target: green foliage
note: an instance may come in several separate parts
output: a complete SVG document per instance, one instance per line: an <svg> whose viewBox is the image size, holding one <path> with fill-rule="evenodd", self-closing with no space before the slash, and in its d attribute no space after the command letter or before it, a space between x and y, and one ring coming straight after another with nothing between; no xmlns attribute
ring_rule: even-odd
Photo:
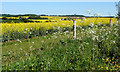
<svg viewBox="0 0 120 72"><path fill-rule="evenodd" d="M23 18L19 19L25 23L32 22L34 22L27 19Z"/></svg>
<svg viewBox="0 0 120 72"><path fill-rule="evenodd" d="M47 18L42 18L39 16L31 16L27 19L49 19Z"/></svg>
<svg viewBox="0 0 120 72"><path fill-rule="evenodd" d="M43 35L37 38L39 39L29 39L25 41L22 42L24 43L16 42L10 45L9 43L3 46L3 51L5 47L13 47L12 45L17 44L19 45L15 46L13 50L9 50L10 52L3 53L4 58L3 56L4 62L9 62L7 63L4 63L3 68L3 70L27 70L106 70L105 66L106 67L112 68L114 71L114 65L116 65L120 66L120 61L119 59L120 55L119 51L120 52L119 46L120 42L119 43L120 38L118 32L119 34L118 26L119 25L115 24L111 27L113 28L109 28L109 26L105 25L101 26L97 25L95 26L77 27L77 38L75 39L71 39L71 27L70 29L68 28L59 29L55 28L54 30L46 30L43 28L39 29L38 33L35 29L31 29L31 33L32 32L30 36L37 35ZM111 62L105 61L109 57L112 61ZM99 64L102 67L98 67ZM120 68L115 68L118 70L120 69ZM47 34L46 36L46 31L48 31ZM113 57L116 59L112 60ZM116 64L114 63L113 65L113 62L116 62ZM16 53L15 51L14 49L16 49ZM25 37L24 33L23 36ZM26 38L28 37L27 35ZM21 50L19 49L22 48Z"/></svg>
<svg viewBox="0 0 120 72"><path fill-rule="evenodd" d="M70 27L65 27L61 29L59 29L56 27L55 29L51 29L47 30L45 28L41 27L40 29L36 29L36 26L33 30L31 27L30 32L27 32L27 30L24 31L24 33L21 33L17 31L13 32L15 31L11 31L11 33L9 30L7 34L3 34L2 37L2 42L6 42L11 40L22 39L26 39L38 36L43 36L48 34L52 34L56 32L60 32L63 31L63 32L67 31L71 31L73 29Z"/></svg>

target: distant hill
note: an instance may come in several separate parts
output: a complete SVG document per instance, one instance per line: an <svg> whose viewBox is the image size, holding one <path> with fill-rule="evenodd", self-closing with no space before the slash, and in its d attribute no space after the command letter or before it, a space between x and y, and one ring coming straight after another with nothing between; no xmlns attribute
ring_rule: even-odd
<svg viewBox="0 0 120 72"><path fill-rule="evenodd" d="M0 16L7 17L12 17L25 16L55 16L68 17L86 17L83 15L47 15L43 14L39 15L33 14L29 14L17 15L5 14L0 14Z"/></svg>
<svg viewBox="0 0 120 72"><path fill-rule="evenodd" d="M0 16L7 17L13 17L26 16L38 16L40 15L33 14L29 14L17 15L5 14L1 14Z"/></svg>
<svg viewBox="0 0 120 72"><path fill-rule="evenodd" d="M33 14L29 14L17 15L5 14L0 14L0 16L7 17L13 17L26 16L54 16L67 17L84 17L88 18L93 17L99 17L104 18L102 17L107 18L114 18L114 16L90 16L78 15L74 14L76 15L47 15L43 14L39 15Z"/></svg>

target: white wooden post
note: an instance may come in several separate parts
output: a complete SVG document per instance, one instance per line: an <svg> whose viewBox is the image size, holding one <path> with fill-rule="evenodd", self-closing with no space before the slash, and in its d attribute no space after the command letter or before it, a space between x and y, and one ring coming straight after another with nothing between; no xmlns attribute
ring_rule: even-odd
<svg viewBox="0 0 120 72"><path fill-rule="evenodd" d="M76 37L76 22L77 21L73 20L73 39L77 38Z"/></svg>

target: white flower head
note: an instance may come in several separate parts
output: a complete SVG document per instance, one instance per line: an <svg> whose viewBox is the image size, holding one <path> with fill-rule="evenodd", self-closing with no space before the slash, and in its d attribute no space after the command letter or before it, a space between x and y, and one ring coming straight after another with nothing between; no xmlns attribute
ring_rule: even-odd
<svg viewBox="0 0 120 72"><path fill-rule="evenodd" d="M20 41L18 38L17 41Z"/></svg>
<svg viewBox="0 0 120 72"><path fill-rule="evenodd" d="M94 24L92 23L88 24L91 26L94 26Z"/></svg>
<svg viewBox="0 0 120 72"><path fill-rule="evenodd" d="M32 48L32 46L29 47Z"/></svg>
<svg viewBox="0 0 120 72"><path fill-rule="evenodd" d="M32 42L33 44L35 43L33 42Z"/></svg>
<svg viewBox="0 0 120 72"><path fill-rule="evenodd" d="M32 32L29 33L32 34Z"/></svg>
<svg viewBox="0 0 120 72"><path fill-rule="evenodd" d="M26 28L26 32L28 29L29 28Z"/></svg>
<svg viewBox="0 0 120 72"><path fill-rule="evenodd" d="M48 31L45 32L48 33Z"/></svg>
<svg viewBox="0 0 120 72"><path fill-rule="evenodd" d="M58 29L60 29L60 26L58 26Z"/></svg>
<svg viewBox="0 0 120 72"><path fill-rule="evenodd" d="M112 42L115 43L115 41Z"/></svg>
<svg viewBox="0 0 120 72"><path fill-rule="evenodd" d="M22 43L22 41L18 41L21 43Z"/></svg>

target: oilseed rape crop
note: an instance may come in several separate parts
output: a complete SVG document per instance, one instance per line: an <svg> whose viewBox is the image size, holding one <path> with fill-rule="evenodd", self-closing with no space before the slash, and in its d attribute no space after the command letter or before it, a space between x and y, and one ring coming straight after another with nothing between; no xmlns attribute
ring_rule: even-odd
<svg viewBox="0 0 120 72"><path fill-rule="evenodd" d="M51 29L55 30L56 29L62 29L67 27L68 28L72 28L73 24L73 21L71 20L61 20L61 17L48 17L47 16L48 20L36 20L38 21L42 21L37 23L36 22L30 23L2 23L2 34L0 36L4 37L3 38L2 42L3 40L3 42L11 40L19 39L24 38L28 38L32 36L36 36L46 34L46 32L50 32ZM111 24L113 24L117 23L117 19L113 18L83 18L85 19L76 19L76 26L85 26L89 25L102 24L108 24L110 23L110 19L111 19ZM65 17L62 18L65 19Z"/></svg>

